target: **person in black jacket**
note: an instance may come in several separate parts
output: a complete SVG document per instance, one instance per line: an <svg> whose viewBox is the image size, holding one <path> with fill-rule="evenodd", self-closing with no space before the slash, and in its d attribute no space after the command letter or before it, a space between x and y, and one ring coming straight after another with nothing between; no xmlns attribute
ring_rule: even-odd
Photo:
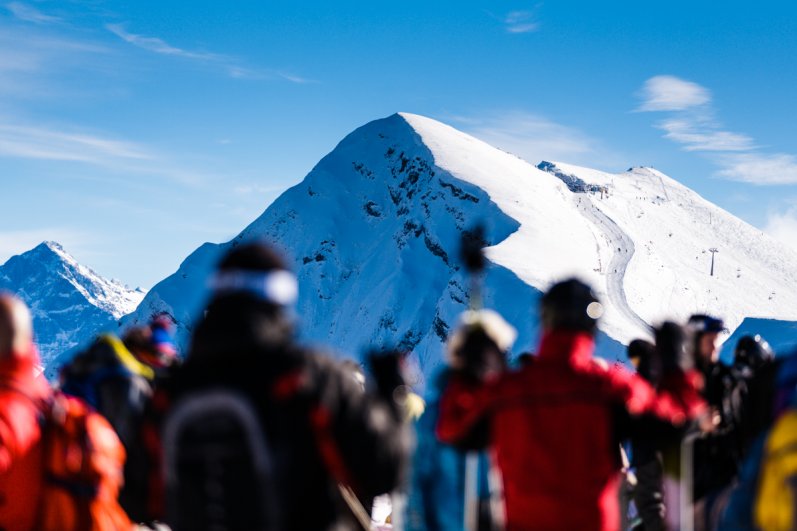
<svg viewBox="0 0 797 531"><path fill-rule="evenodd" d="M738 395L737 402L741 405L738 423L737 435L741 459L745 458L752 443L766 430L770 428L774 419L774 411L776 379L780 364L776 361L774 352L766 340L759 335L746 335L739 340L735 348L733 369L737 384L735 391Z"/></svg>
<svg viewBox="0 0 797 531"><path fill-rule="evenodd" d="M664 499L664 476L663 463L659 440L652 440L647 437L633 437L632 442L632 458L637 482L633 492L633 499L642 523L641 529L645 531L664 531L666 527L666 509ZM636 365L638 374L651 384L654 388L658 386L661 369L655 350L655 345L643 339L636 339L630 343L627 350L629 359Z"/></svg>
<svg viewBox="0 0 797 531"><path fill-rule="evenodd" d="M267 438L272 459L279 517L278 529L302 531L360 529L364 511L370 513L367 500L401 486L411 443L402 415L401 399L403 386L396 355L374 356L370 364L375 381L373 389L364 391L343 365L323 354L296 343L291 307L297 294L296 281L279 254L261 242L237 245L223 258L211 285L213 294L202 319L195 328L187 358L164 392L168 400L156 396L155 403L174 405L183 396L221 389L233 390L251 403Z"/></svg>

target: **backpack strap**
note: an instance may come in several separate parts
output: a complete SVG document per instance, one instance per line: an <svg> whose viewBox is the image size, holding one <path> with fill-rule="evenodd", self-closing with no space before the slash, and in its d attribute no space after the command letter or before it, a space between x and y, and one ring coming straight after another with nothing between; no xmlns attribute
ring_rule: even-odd
<svg viewBox="0 0 797 531"><path fill-rule="evenodd" d="M123 367L133 374L141 376L150 381L154 379L155 375L154 369L139 361L129 350L119 338L111 334L101 335L101 340L105 341L113 350L116 357L119 360Z"/></svg>
<svg viewBox="0 0 797 531"><path fill-rule="evenodd" d="M336 483L342 498L363 530L368 531L371 527L371 521L370 514L362 504L353 489L355 485L354 479L347 466L341 450L333 434L331 414L328 409L316 401L309 409L308 418L320 456L325 467ZM307 378L305 370L298 369L284 375L276 380L271 387L271 394L276 398L282 400L290 399L298 393Z"/></svg>
<svg viewBox="0 0 797 531"><path fill-rule="evenodd" d="M66 393L80 398L97 410L100 406L98 392L99 386L107 379L116 377L123 378L128 378L132 376L139 376L151 382L154 378L155 374L152 368L138 361L119 338L111 334L104 334L99 337L95 344L103 344L110 348L113 355L112 364L106 364L95 370L86 373L73 375L65 381L62 390Z"/></svg>

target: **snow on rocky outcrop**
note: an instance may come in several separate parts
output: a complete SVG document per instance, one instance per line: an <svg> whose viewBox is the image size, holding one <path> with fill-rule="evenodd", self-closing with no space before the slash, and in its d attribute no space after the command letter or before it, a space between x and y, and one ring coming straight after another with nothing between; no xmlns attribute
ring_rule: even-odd
<svg viewBox="0 0 797 531"><path fill-rule="evenodd" d="M93 335L102 330L116 330L121 317L133 311L144 297L143 291L130 289L117 281L105 279L87 267L80 264L56 242L45 242L27 252L10 258L0 269L0 290L14 292L31 307L37 344L46 367L58 355L65 353L89 340Z"/></svg>
<svg viewBox="0 0 797 531"><path fill-rule="evenodd" d="M533 349L539 334L536 311L538 295L554 281L575 274L592 283L605 302L606 314L601 325L600 352L611 360L622 356L624 342L647 333L647 326L665 317L681 318L700 310L724 316L733 330L746 316L797 321L797 255L655 169L639 168L615 175L558 163L543 163L538 167L434 120L411 114L398 114L369 123L350 134L298 184L284 193L233 240L222 244L204 244L187 258L178 271L155 286L125 323L141 322L165 310L178 322L178 340L184 348L205 299L207 276L223 251L248 239L266 238L289 252L300 281L300 298L297 309L304 337L311 342L322 342L355 356L369 345L396 345L413 351L426 374L441 362L444 341L468 301L468 280L457 260L460 235L481 220L488 226L485 244L491 264L486 275L485 304L504 314L520 331L515 351ZM718 248L714 276L709 276L710 248Z"/></svg>

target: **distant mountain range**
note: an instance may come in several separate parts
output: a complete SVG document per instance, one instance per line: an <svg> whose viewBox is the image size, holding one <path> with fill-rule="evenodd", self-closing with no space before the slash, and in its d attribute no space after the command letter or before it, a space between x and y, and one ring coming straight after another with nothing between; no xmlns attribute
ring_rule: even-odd
<svg viewBox="0 0 797 531"><path fill-rule="evenodd" d="M158 313L169 312L178 324L178 342L185 347L206 297L207 277L222 253L241 242L263 237L287 251L301 284L297 310L304 340L325 343L354 357L370 345L397 345L412 351L426 374L441 363L444 340L469 302L469 280L458 261L459 236L480 221L488 226L484 243L490 263L485 278L484 303L505 315L520 330L515 352L533 350L540 335L536 310L539 294L555 280L577 274L595 286L605 305L598 351L608 359L622 359L627 341L648 334L648 326L666 318L685 319L690 313L703 312L724 316L731 332L747 317L749 323L766 323L768 333L787 341L797 320L797 253L653 168L632 168L617 175L552 161L533 165L432 119L410 114L398 114L369 123L350 134L298 184L284 193L234 239L222 244L206 243L187 257L177 272L155 285L132 312L142 294L92 276L95 286L102 285L108 295L78 298L76 294L101 292L98 287L80 289L71 283L76 302L68 306L50 306L68 289L64 286L35 290L59 269L30 262L11 264L29 255L46 256L42 246L0 267L0 286L20 292L35 307L40 344L48 353L71 347L124 314L122 325L141 323ZM107 320L101 323L87 314L61 323L58 310L79 304L105 311ZM42 244L58 257L66 254L54 244ZM26 267L39 279L26 281Z"/></svg>

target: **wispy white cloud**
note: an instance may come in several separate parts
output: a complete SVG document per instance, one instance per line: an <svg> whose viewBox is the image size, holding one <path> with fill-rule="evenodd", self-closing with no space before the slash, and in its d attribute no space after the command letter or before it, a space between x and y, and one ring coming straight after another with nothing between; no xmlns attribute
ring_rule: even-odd
<svg viewBox="0 0 797 531"><path fill-rule="evenodd" d="M69 126L34 125L0 120L0 158L14 158L44 161L56 161L92 165L110 170L109 175L103 180L112 180L114 174L148 176L167 179L186 186L200 186L208 180L207 173L190 170L175 162L171 156L165 156L149 146L139 143L112 137L103 133L81 131Z"/></svg>
<svg viewBox="0 0 797 531"><path fill-rule="evenodd" d="M495 20L502 25L504 29L507 33L514 34L530 33L540 30L540 25L536 13L538 6L530 10L517 10L511 11L505 14L497 14L487 10L483 10L489 17Z"/></svg>
<svg viewBox="0 0 797 531"><path fill-rule="evenodd" d="M782 153L765 153L749 135L725 130L719 120L715 118L710 91L699 84L672 76L656 76L647 80L641 92L642 102L636 111L645 112L670 112L671 117L654 125L664 132L664 137L681 145L685 151L704 153L719 168L715 175L722 178L762 185L797 184L797 159L794 155Z"/></svg>
<svg viewBox="0 0 797 531"><path fill-rule="evenodd" d="M0 96L0 105L18 109L18 105L11 106L8 97L12 97L18 100L27 100L39 98L66 98L74 96L64 78L73 79L81 79L86 73L105 72L114 67L111 51L107 48L89 40L81 40L62 33L26 25L4 24L0 23ZM83 83L81 91L93 92L104 90L97 84L87 87ZM64 73L81 75L63 76Z"/></svg>
<svg viewBox="0 0 797 531"><path fill-rule="evenodd" d="M147 160L153 158L143 147L132 143L89 134L68 132L58 129L16 124L0 123L0 156L36 159L85 162L100 165L105 165L119 159Z"/></svg>
<svg viewBox="0 0 797 531"><path fill-rule="evenodd" d="M766 233L797 251L797 207L790 207L786 211L778 212L771 212L768 217L767 223L764 229Z"/></svg>
<svg viewBox="0 0 797 531"><path fill-rule="evenodd" d="M183 49L170 45L160 38L140 35L127 32L121 24L106 24L105 28L125 41L136 46L155 53L180 57L201 61L220 62L227 62L231 59L226 56L218 54L206 52L191 51Z"/></svg>
<svg viewBox="0 0 797 531"><path fill-rule="evenodd" d="M640 111L678 111L707 104L711 101L711 92L698 84L668 75L660 75L651 78L646 81L641 92L642 102L638 109Z"/></svg>
<svg viewBox="0 0 797 531"><path fill-rule="evenodd" d="M793 155L780 153L770 154L752 153L741 153L724 155L716 159L723 167L717 174L722 177L732 180L747 182L762 185L774 185L797 184L797 158Z"/></svg>
<svg viewBox="0 0 797 531"><path fill-rule="evenodd" d="M124 41L135 46L154 53L186 59L216 67L225 72L228 76L238 79L280 79L299 84L314 83L315 81L292 73L275 70L252 68L242 66L238 58L227 55L204 51L190 50L173 46L160 38L135 34L126 30L123 24L105 24L106 29Z"/></svg>
<svg viewBox="0 0 797 531"><path fill-rule="evenodd" d="M20 20L37 24L51 24L61 22L61 18L54 16L45 14L30 5L20 2L15 1L6 4L5 7L15 17Z"/></svg>
<svg viewBox="0 0 797 531"><path fill-rule="evenodd" d="M557 123L545 117L525 111L503 111L484 115L480 117L468 116L452 116L450 120L459 124L461 129L478 138L494 146L517 155L531 163L535 164L543 160L557 160L580 164L610 166L626 164L624 160L603 147L598 140L587 135L578 129Z"/></svg>
<svg viewBox="0 0 797 531"><path fill-rule="evenodd" d="M540 27L540 25L536 18L534 11L519 11L521 10L508 13L503 19L505 26L507 32L515 34L522 33L528 33L537 31Z"/></svg>
<svg viewBox="0 0 797 531"><path fill-rule="evenodd" d="M299 84L314 84L319 82L313 79L308 78L287 72L276 71L273 74L281 78L294 83Z"/></svg>
<svg viewBox="0 0 797 531"><path fill-rule="evenodd" d="M36 72L47 73L60 67L78 64L85 65L91 55L107 55L110 50L100 45L89 42L80 41L29 28L25 30L13 27L6 26L0 28L0 73L27 72Z"/></svg>
<svg viewBox="0 0 797 531"><path fill-rule="evenodd" d="M684 145L684 149L688 151L746 151L756 148L752 138L746 135L716 129L714 123L683 118L661 121L657 126L665 132L665 138Z"/></svg>

